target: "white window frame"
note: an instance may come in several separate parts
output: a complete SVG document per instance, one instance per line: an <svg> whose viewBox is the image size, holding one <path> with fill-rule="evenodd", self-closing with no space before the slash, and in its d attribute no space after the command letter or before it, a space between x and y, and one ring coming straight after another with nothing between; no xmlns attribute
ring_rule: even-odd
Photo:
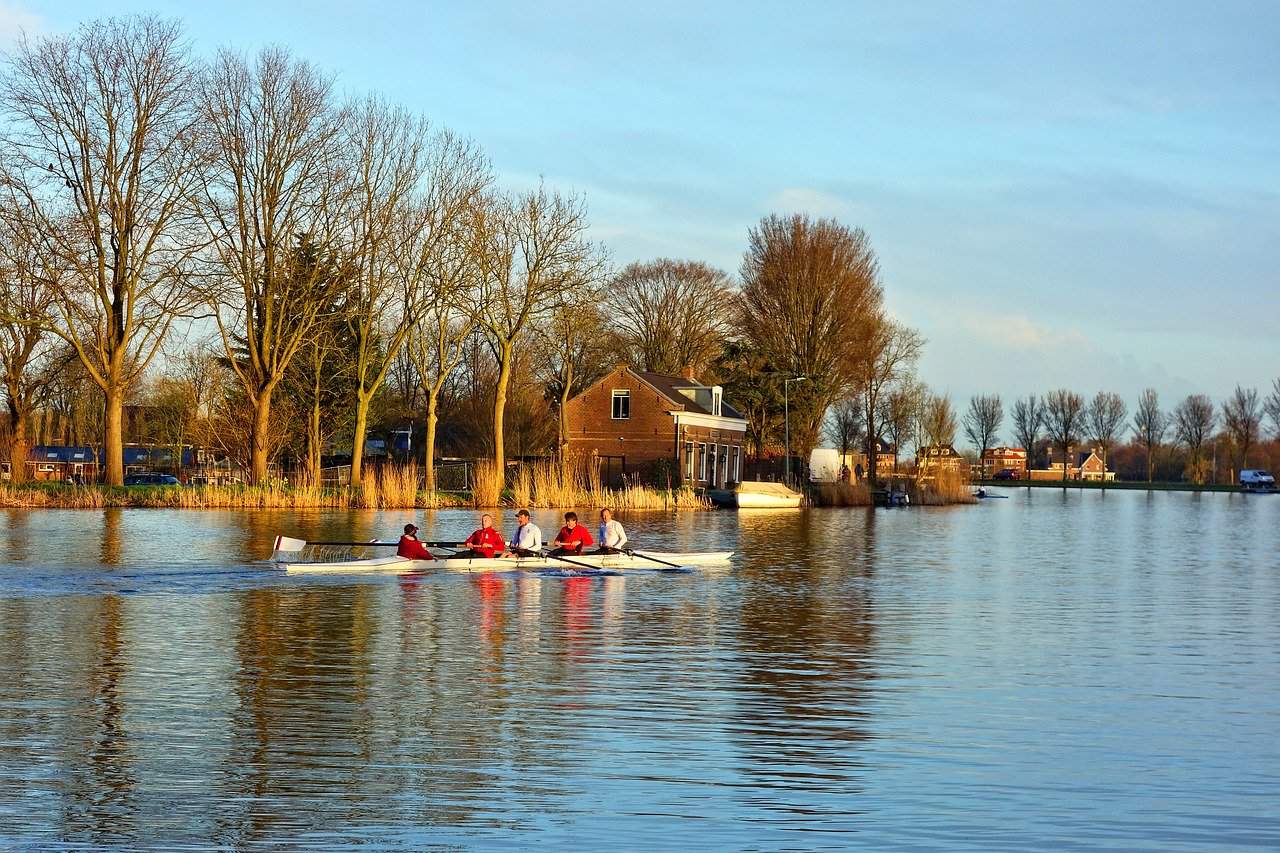
<svg viewBox="0 0 1280 853"><path fill-rule="evenodd" d="M630 420L630 393L629 389L618 389L612 391L611 398L611 420ZM626 413L620 416L617 413L619 409L618 402L621 398L626 400Z"/></svg>
<svg viewBox="0 0 1280 853"><path fill-rule="evenodd" d="M704 442L698 443L699 453L699 475L698 480L702 482L707 482L707 449L708 445Z"/></svg>
<svg viewBox="0 0 1280 853"><path fill-rule="evenodd" d="M741 445L733 445L733 467L734 471L733 482L737 483L741 482Z"/></svg>
<svg viewBox="0 0 1280 853"><path fill-rule="evenodd" d="M685 456L685 479L692 482L694 473L694 465L695 443L691 441L684 442Z"/></svg>

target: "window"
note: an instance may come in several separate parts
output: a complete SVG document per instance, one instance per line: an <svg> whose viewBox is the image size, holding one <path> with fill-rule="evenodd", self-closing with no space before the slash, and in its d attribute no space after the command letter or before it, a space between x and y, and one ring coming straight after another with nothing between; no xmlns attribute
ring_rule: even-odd
<svg viewBox="0 0 1280 853"><path fill-rule="evenodd" d="M701 481L707 481L707 465L708 459L707 444L701 442L698 446L699 450L699 474L698 479Z"/></svg>
<svg viewBox="0 0 1280 853"><path fill-rule="evenodd" d="M734 482L741 482L741 447L735 445L732 450L733 459L732 472L732 478Z"/></svg>
<svg viewBox="0 0 1280 853"><path fill-rule="evenodd" d="M694 444L691 442L686 442L684 446L685 450L685 477L686 481L692 481L694 473Z"/></svg>
<svg viewBox="0 0 1280 853"><path fill-rule="evenodd" d="M709 455L709 476L705 478L710 481L713 486L717 483L717 445L713 443L708 445Z"/></svg>
<svg viewBox="0 0 1280 853"><path fill-rule="evenodd" d="M614 390L612 393L612 419L617 420L629 419L629 410L630 394L629 390Z"/></svg>

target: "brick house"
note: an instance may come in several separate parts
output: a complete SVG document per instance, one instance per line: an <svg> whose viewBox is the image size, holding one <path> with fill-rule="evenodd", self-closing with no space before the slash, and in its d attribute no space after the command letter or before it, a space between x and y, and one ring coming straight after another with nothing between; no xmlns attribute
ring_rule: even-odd
<svg viewBox="0 0 1280 853"><path fill-rule="evenodd" d="M1116 478L1114 471L1108 470L1096 450L1091 449L1086 451L1072 451L1068 457L1070 463L1067 469L1066 480L1103 481L1112 481ZM1031 478L1039 480L1063 480L1063 464L1061 454L1055 449L1051 449L1048 469L1035 469L1031 471Z"/></svg>
<svg viewBox="0 0 1280 853"><path fill-rule="evenodd" d="M987 449L983 454L981 460L982 473L984 477L989 477L996 473L1006 469L1013 471L1015 478L1021 479L1026 477L1028 455L1024 448L997 447Z"/></svg>
<svg viewBox="0 0 1280 853"><path fill-rule="evenodd" d="M723 399L721 387L701 384L688 371L684 377L637 371L622 364L568 402L566 412L569 452L596 457L607 479L616 481L623 475L637 475L646 479L713 488L722 488L740 481L746 423L742 415Z"/></svg>
<svg viewBox="0 0 1280 853"><path fill-rule="evenodd" d="M948 470L968 473L970 463L951 445L932 445L920 449L917 453L917 471L922 474L927 473L934 474Z"/></svg>

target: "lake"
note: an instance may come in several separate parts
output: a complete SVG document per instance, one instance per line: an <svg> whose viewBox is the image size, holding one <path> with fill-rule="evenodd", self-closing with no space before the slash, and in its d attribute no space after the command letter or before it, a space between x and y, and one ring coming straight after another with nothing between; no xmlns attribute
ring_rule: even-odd
<svg viewBox="0 0 1280 853"><path fill-rule="evenodd" d="M632 540L660 550L736 550L732 566L682 575L647 573L577 579L474 575L287 576L260 566L278 532L310 539L392 537L413 517L427 539L463 537L476 525L476 512L3 511L0 537L0 849L328 849L357 844L371 850L486 848L927 849L1069 848L1274 849L1280 845L1280 496L1006 489L1007 499L945 509L719 512L623 516ZM535 521L552 534L557 513L535 512Z"/></svg>

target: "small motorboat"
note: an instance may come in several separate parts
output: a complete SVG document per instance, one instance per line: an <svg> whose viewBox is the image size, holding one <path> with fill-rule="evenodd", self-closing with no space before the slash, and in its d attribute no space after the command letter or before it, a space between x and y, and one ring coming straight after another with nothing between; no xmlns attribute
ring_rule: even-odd
<svg viewBox="0 0 1280 853"><path fill-rule="evenodd" d="M782 483L758 481L740 482L735 492L737 507L744 509L793 509L802 506L804 495L800 492L794 491Z"/></svg>

